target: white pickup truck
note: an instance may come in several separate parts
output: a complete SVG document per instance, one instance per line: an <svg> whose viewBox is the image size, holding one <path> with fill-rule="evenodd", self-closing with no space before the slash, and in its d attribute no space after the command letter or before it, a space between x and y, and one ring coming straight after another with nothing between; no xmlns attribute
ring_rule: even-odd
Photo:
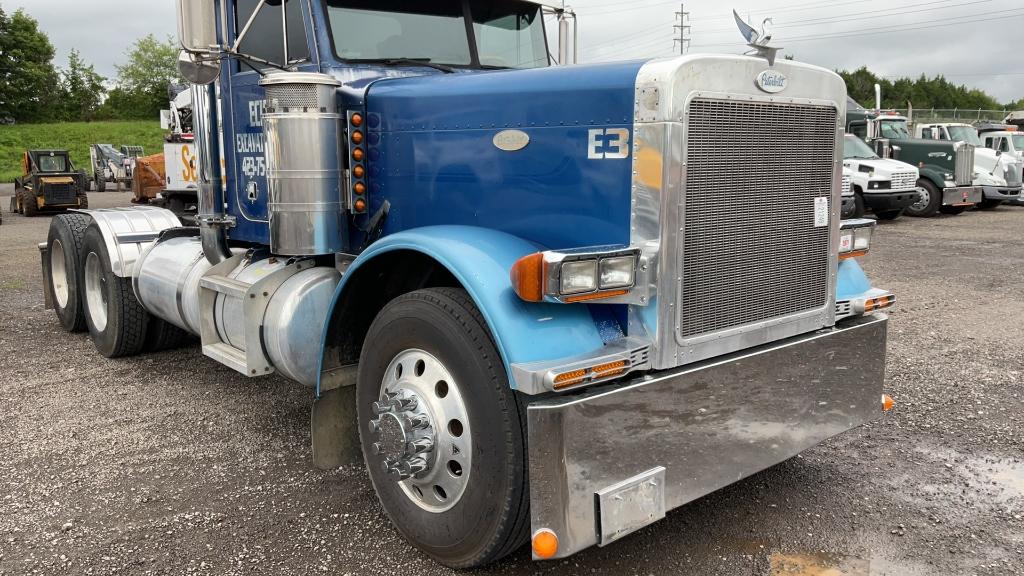
<svg viewBox="0 0 1024 576"><path fill-rule="evenodd" d="M981 209L991 209L1005 202L1016 202L1020 200L1024 170L1021 162L1015 155L1003 154L985 147L976 128L968 124L958 123L931 123L916 125L915 130L917 138L940 140L963 141L976 146L974 184L984 189L984 200L977 206Z"/></svg>
<svg viewBox="0 0 1024 576"><path fill-rule="evenodd" d="M920 200L918 184L919 172L917 168L904 162L879 157L870 146L857 136L852 134L846 134L844 141L844 167L850 171L852 192L855 204L852 217L861 218L869 207L880 220L889 220L899 217L908 208L913 215L912 207Z"/></svg>

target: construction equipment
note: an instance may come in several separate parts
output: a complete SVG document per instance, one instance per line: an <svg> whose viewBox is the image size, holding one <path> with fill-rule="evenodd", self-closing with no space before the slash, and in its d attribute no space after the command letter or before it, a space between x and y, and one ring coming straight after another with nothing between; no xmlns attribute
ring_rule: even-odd
<svg viewBox="0 0 1024 576"><path fill-rule="evenodd" d="M94 189L99 192L105 192L107 183L114 183L118 191L123 187L131 188L134 160L144 153L143 147L123 145L118 149L110 144L93 144L89 148L92 173L87 185L89 189Z"/></svg>
<svg viewBox="0 0 1024 576"><path fill-rule="evenodd" d="M88 208L88 199L86 191L86 176L84 172L76 171L67 150L31 150L24 153L22 164L24 176L15 179L15 193L11 200L11 211L31 217L46 212L62 211L73 208Z"/></svg>

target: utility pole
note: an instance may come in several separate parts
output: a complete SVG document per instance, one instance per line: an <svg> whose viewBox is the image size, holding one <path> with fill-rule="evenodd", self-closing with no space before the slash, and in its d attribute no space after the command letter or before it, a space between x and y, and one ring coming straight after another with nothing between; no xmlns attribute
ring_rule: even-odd
<svg viewBox="0 0 1024 576"><path fill-rule="evenodd" d="M691 40L691 36L690 13L685 10L685 3L680 3L680 9L676 14L676 19L677 23L673 27L679 31L679 37L674 39L674 49L676 44L678 44L681 55L686 54L689 48Z"/></svg>

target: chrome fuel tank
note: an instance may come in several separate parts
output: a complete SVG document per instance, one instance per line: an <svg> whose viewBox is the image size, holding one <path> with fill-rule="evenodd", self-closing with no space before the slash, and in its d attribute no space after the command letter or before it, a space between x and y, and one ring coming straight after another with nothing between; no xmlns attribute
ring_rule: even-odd
<svg viewBox="0 0 1024 576"><path fill-rule="evenodd" d="M167 240L154 245L142 255L133 273L133 283L136 297L150 313L194 335L198 335L200 331L198 299L200 278L212 267L209 261L205 258L199 237L181 237Z"/></svg>

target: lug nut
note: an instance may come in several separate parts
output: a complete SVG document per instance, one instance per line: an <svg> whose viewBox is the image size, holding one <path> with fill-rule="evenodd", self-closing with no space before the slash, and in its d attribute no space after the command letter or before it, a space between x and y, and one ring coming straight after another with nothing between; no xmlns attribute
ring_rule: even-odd
<svg viewBox="0 0 1024 576"><path fill-rule="evenodd" d="M411 430L420 430L428 428L430 425L429 419L424 416L410 416L405 419L405 423L407 427Z"/></svg>
<svg viewBox="0 0 1024 576"><path fill-rule="evenodd" d="M375 455L379 455L383 452L383 448L381 444L382 443L373 443L371 447L372 453Z"/></svg>
<svg viewBox="0 0 1024 576"><path fill-rule="evenodd" d="M421 438L407 443L406 448L407 453L411 455L415 455L430 451L433 447L434 444L432 438Z"/></svg>
<svg viewBox="0 0 1024 576"><path fill-rule="evenodd" d="M379 420L372 420L367 423L370 433L378 433L380 426Z"/></svg>
<svg viewBox="0 0 1024 576"><path fill-rule="evenodd" d="M399 472L404 475L412 476L421 473L427 469L427 461L423 458L418 457L399 462Z"/></svg>
<svg viewBox="0 0 1024 576"><path fill-rule="evenodd" d="M415 397L409 398L398 398L391 400L391 405L396 412L409 411L413 410L417 407L418 403Z"/></svg>
<svg viewBox="0 0 1024 576"><path fill-rule="evenodd" d="M372 405L372 409L375 415L380 415L387 412L390 412L392 406L391 402L374 402Z"/></svg>

